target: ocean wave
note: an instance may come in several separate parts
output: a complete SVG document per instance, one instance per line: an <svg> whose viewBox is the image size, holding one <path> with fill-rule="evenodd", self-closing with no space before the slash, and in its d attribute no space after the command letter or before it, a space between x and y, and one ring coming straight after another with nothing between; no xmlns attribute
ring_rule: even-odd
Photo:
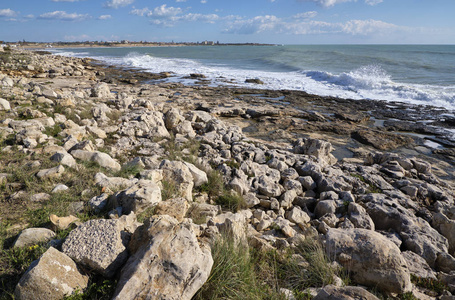
<svg viewBox="0 0 455 300"><path fill-rule="evenodd" d="M211 81L211 86L223 85L260 88L261 89L282 89L299 90L323 96L332 96L344 98L397 101L406 102L416 104L426 104L455 110L455 86L424 85L395 82L390 75L379 65L366 65L356 69L336 74L328 72L315 70L297 71L267 71L250 68L242 68L233 64L224 64L219 61L215 62L209 62L204 60L181 58L164 58L135 52L131 52L122 57L95 57L110 64L121 65L144 70L155 73L164 72L171 72L175 74L168 81L193 84L194 80L185 79L190 73L202 73ZM246 78L259 78L263 81L264 85L245 83ZM82 56L80 52L77 56Z"/></svg>
<svg viewBox="0 0 455 300"><path fill-rule="evenodd" d="M91 53L87 52L77 52L69 51L54 49L50 49L46 51L48 51L54 54L55 55L65 56L68 57L86 57Z"/></svg>

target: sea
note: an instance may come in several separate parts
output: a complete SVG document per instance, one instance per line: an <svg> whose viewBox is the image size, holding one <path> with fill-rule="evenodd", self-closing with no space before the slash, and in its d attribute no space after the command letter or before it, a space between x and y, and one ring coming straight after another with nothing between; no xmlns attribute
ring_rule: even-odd
<svg viewBox="0 0 455 300"><path fill-rule="evenodd" d="M455 110L455 45L284 45L262 46L240 45L217 45L211 46L145 47L79 48L52 49L55 54L67 56L95 58L108 64L140 69L146 71L155 73L164 72L172 72L173 76L165 80L171 82L181 82L185 84L196 84L195 79L188 79L188 75L192 73L204 74L211 86L221 85L281 90L282 89L297 90L322 96L332 96L344 98L395 101L417 104L425 104ZM245 79L261 79L264 85L245 83Z"/></svg>

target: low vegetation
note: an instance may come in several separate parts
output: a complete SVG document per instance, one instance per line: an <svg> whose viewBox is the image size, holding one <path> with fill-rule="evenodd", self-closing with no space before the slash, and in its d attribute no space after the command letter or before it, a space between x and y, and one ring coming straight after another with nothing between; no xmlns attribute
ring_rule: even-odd
<svg viewBox="0 0 455 300"><path fill-rule="evenodd" d="M214 263L209 279L193 299L197 300L208 299L287 299L284 294L279 293L281 288L289 289L298 300L312 299L307 291L308 287L322 287L333 282L336 276L343 276L347 278L342 271L333 267L326 256L321 244L315 239L309 238L301 242L297 247L284 250L257 250L241 243L237 243L228 235L223 235L213 243L212 252Z"/></svg>

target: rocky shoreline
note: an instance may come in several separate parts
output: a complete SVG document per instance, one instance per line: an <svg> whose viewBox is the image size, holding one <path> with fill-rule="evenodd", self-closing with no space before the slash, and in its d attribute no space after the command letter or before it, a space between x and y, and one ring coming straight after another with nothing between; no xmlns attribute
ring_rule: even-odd
<svg viewBox="0 0 455 300"><path fill-rule="evenodd" d="M442 109L379 101L354 100L315 96L301 92L207 86L202 74L187 74L196 81L194 86L159 81L174 74L152 74L105 65L89 59L61 57L25 51L0 52L0 116L2 197L0 201L3 249L0 264L3 297L22 299L61 299L90 292L96 276L109 280L113 299L203 299L216 270L223 267L214 250L221 239L229 239L237 247L256 253L279 253L275 263L278 267L293 265L295 272L302 272L303 283L299 286L285 276L262 286L269 299L453 299L455 290L455 215L453 211L455 145L453 112ZM312 284L306 277L313 264L311 258L296 250L309 241L320 244L327 259L327 270L344 270L348 275L345 281L338 272L328 280ZM20 255L39 259L19 271L14 272L11 267Z"/></svg>

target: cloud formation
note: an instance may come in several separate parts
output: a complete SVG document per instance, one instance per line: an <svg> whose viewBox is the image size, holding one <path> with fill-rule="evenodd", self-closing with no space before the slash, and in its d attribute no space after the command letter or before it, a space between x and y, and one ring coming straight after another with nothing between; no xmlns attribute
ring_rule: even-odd
<svg viewBox="0 0 455 300"><path fill-rule="evenodd" d="M133 0L110 0L106 2L105 1L104 6L108 8L112 8L117 9L117 8L126 6L131 4L135 1Z"/></svg>
<svg viewBox="0 0 455 300"><path fill-rule="evenodd" d="M112 16L110 15L102 15L97 18L100 20L107 20L112 18Z"/></svg>
<svg viewBox="0 0 455 300"><path fill-rule="evenodd" d="M37 18L40 19L51 20L72 21L82 21L90 18L91 17L87 14L67 13L64 11L53 11L55 12L50 12L42 14Z"/></svg>
<svg viewBox="0 0 455 300"><path fill-rule="evenodd" d="M314 2L319 5L326 8L331 7L337 4L348 2L357 2L357 0L299 0L297 1L304 2ZM364 0L366 4L371 5L375 5L380 3L384 1L382 0Z"/></svg>
<svg viewBox="0 0 455 300"><path fill-rule="evenodd" d="M351 20L344 22L337 22L333 23L313 20L309 19L315 14L299 14L287 19L279 18L273 15L259 16L248 19L237 19L229 22L227 28L222 32L234 34L254 34L264 32L269 32L275 34L292 34L297 35L320 34L344 34L354 36L381 35L385 35L397 32L410 32L410 28L372 19L366 20ZM308 16L307 19L303 17Z"/></svg>
<svg viewBox="0 0 455 300"><path fill-rule="evenodd" d="M174 26L178 22L186 21L189 22L194 22L199 21L209 23L213 23L218 20L220 20L219 16L215 14L206 14L192 13L184 14L183 8L177 7L168 7L164 4L151 10L148 8L130 10L130 14L141 16L144 16L150 18L150 22L151 24L169 27Z"/></svg>
<svg viewBox="0 0 455 300"><path fill-rule="evenodd" d="M6 9L0 9L0 17L15 17L18 13L8 8Z"/></svg>

